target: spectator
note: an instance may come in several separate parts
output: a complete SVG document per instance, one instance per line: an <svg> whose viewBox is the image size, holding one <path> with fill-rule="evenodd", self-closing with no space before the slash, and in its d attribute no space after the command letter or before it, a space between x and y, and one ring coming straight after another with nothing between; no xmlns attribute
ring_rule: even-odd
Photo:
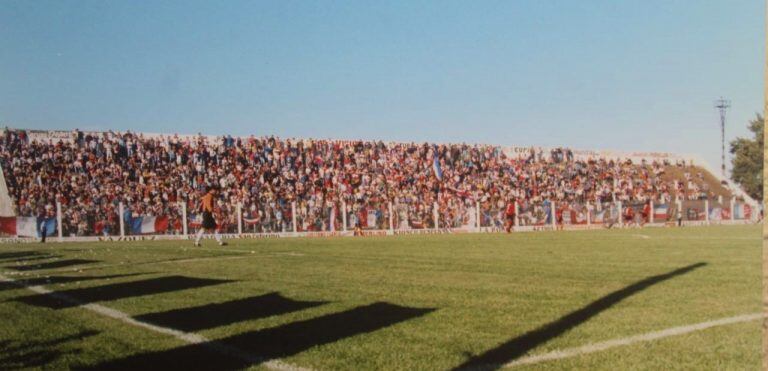
<svg viewBox="0 0 768 371"><path fill-rule="evenodd" d="M441 225L455 227L467 222L469 210L479 201L485 211L480 215L484 225L503 227L505 200L515 199L521 207L519 217L531 218L545 200L560 204L618 201L632 203L651 200L668 201L673 194L696 198L708 195L693 180L687 191L664 179L664 163L636 165L626 160L598 158L576 158L571 149L555 148L547 155L540 149L521 152L517 158L509 156L498 146L457 144L434 146L430 144L276 138L251 136L246 138L191 136L149 136L128 132L89 133L75 130L70 139L50 143L30 142L25 131L6 129L0 145L0 162L18 215L32 215L41 206L61 201L65 235L114 235L119 233L119 217L166 216L170 218L168 233L179 233L180 203L185 204L193 221L193 210L206 186L214 185L221 189L215 206L223 232L234 232L237 226L237 204L250 220L248 226L258 232L276 232L292 230L294 217L291 205L295 202L296 228L301 231L320 231L339 230L343 211L341 205L346 204L348 225L364 228L386 228L390 217L396 227L428 228L434 225L433 213L437 212ZM443 181L436 180L432 168L435 154L443 172ZM125 215L117 217L118 204L125 204ZM393 202L393 215L389 214L388 202Z"/></svg>

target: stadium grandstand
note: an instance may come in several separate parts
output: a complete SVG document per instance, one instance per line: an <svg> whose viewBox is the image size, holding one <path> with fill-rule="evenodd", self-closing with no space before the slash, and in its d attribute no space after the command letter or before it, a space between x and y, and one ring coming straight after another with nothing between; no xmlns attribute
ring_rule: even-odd
<svg viewBox="0 0 768 371"><path fill-rule="evenodd" d="M247 236L339 235L503 231L506 209L514 205L513 231L644 226L746 223L757 219L757 203L728 181L717 177L704 163L689 156L660 153L625 153L609 151L584 151L565 148L511 147L484 145L300 139L136 133L128 132L38 131L5 128L0 143L0 228L3 238L30 239L44 234L63 239L115 239L148 236L155 238L186 238L201 226L197 205L207 186L219 188L215 214L219 230L225 234Z"/></svg>

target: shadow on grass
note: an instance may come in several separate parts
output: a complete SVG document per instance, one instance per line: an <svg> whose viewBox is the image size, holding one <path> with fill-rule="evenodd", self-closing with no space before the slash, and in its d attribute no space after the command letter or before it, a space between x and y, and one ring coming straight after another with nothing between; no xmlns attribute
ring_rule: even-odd
<svg viewBox="0 0 768 371"><path fill-rule="evenodd" d="M100 262L95 260L75 259L68 259L66 260L62 260L45 263L34 264L24 265L20 265L6 266L5 268L14 270L19 271L23 271L40 270L58 268L63 268L72 266L90 264Z"/></svg>
<svg viewBox="0 0 768 371"><path fill-rule="evenodd" d="M456 368L456 370L475 369L496 369L509 362L521 357L529 351L539 346L579 325L623 300L653 285L684 274L706 265L704 261L671 271L667 273L649 277L606 295L581 308L570 313L553 322L547 324L508 341L480 355L472 357L467 361Z"/></svg>
<svg viewBox="0 0 768 371"><path fill-rule="evenodd" d="M219 303L209 304L201 306L147 314L134 317L139 320L190 332L222 326L242 321L267 317L287 313L321 305L328 302L295 301L284 297L278 293L274 292L263 295Z"/></svg>
<svg viewBox="0 0 768 371"><path fill-rule="evenodd" d="M140 275L149 274L151 273L132 273L130 274L121 274L97 276L55 276L41 277L18 280L14 282L0 282L0 291L12 289L24 288L26 286L48 285L75 282L107 279L120 278Z"/></svg>
<svg viewBox="0 0 768 371"><path fill-rule="evenodd" d="M0 253L0 260L12 259L27 258L35 256L45 255L49 255L49 254L36 251L11 251L7 252Z"/></svg>
<svg viewBox="0 0 768 371"><path fill-rule="evenodd" d="M44 341L34 341L20 342L9 340L0 341L0 369L4 370L21 369L44 367L57 359L63 355L70 353L80 353L76 351L65 352L55 348L58 346L71 341L78 341L97 334L97 331L88 330L72 335L52 340Z"/></svg>
<svg viewBox="0 0 768 371"><path fill-rule="evenodd" d="M22 257L13 259L13 261L23 262L27 262L39 260L45 260L49 259L62 258L62 255L42 254L38 255L26 257ZM12 261L10 260L7 261L2 263L9 263Z"/></svg>
<svg viewBox="0 0 768 371"><path fill-rule="evenodd" d="M193 278L181 276L169 276L138 281L126 282L86 288L72 289L46 294L40 294L13 299L26 304L57 309L72 307L77 305L103 301L110 301L125 298L177 291L188 289L233 282L228 280Z"/></svg>
<svg viewBox="0 0 768 371"><path fill-rule="evenodd" d="M335 342L348 337L368 333L430 313L435 309L411 308L381 302L373 304L267 329L237 335L209 343L190 345L163 351L140 354L95 365L92 369L117 369L121 370L156 369L204 369L227 370L241 369L275 359L287 357L314 347ZM227 354L227 350L233 348L249 356Z"/></svg>

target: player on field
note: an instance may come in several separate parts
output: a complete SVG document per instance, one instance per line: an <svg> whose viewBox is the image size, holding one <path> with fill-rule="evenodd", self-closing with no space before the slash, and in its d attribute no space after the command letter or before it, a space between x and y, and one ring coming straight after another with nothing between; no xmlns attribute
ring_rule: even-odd
<svg viewBox="0 0 768 371"><path fill-rule="evenodd" d="M563 230L564 228L564 219L563 214L565 210L567 204L563 203L560 206L555 209L556 223L556 229L559 230ZM558 203L554 203L555 205Z"/></svg>
<svg viewBox="0 0 768 371"><path fill-rule="evenodd" d="M214 208L214 200L218 190L214 187L210 186L206 188L207 192L201 199L200 210L202 213L202 227L197 233L195 241L195 246L200 246L200 242L204 232L213 233L215 238L219 245L224 246L227 244L222 239L216 227L216 221L213 216Z"/></svg>
<svg viewBox="0 0 768 371"><path fill-rule="evenodd" d="M45 243L47 234L46 221L54 217L52 205L45 205L45 208L41 207L37 219L37 227L38 233L41 237L41 243Z"/></svg>
<svg viewBox="0 0 768 371"><path fill-rule="evenodd" d="M506 207L505 214L506 218L505 227L506 232L509 233L512 231L514 224L515 216L515 203L516 203L515 199L510 199Z"/></svg>
<svg viewBox="0 0 768 371"><path fill-rule="evenodd" d="M651 202L650 201L646 201L644 205L641 213L642 217L640 222L640 226L642 226L646 223L650 223L650 216L652 211L650 206Z"/></svg>
<svg viewBox="0 0 768 371"><path fill-rule="evenodd" d="M633 225L635 221L635 214L634 210L631 206L627 206L625 207L624 216L624 220L626 225L629 226Z"/></svg>

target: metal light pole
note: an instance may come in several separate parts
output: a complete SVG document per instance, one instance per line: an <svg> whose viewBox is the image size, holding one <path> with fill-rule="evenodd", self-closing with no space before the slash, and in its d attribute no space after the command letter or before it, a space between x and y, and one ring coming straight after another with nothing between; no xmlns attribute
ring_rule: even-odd
<svg viewBox="0 0 768 371"><path fill-rule="evenodd" d="M722 175L725 179L726 175L725 154L725 128L726 112L728 108L730 108L731 104L730 100L726 100L721 97L719 100L715 101L715 106L719 111L720 115L721 133L721 167Z"/></svg>

